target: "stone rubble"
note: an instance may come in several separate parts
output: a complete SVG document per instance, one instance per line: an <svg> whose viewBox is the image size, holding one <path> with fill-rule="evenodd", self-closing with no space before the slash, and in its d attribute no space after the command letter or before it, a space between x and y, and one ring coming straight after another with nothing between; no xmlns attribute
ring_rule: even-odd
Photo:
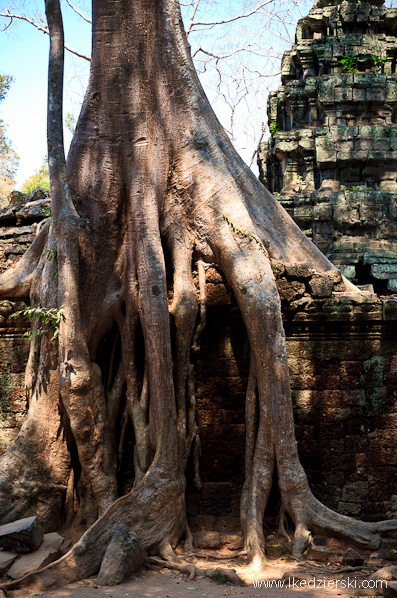
<svg viewBox="0 0 397 598"><path fill-rule="evenodd" d="M43 532L41 524L36 516L25 518L0 526L0 546L22 553L30 552L37 549L41 545L43 538Z"/></svg>

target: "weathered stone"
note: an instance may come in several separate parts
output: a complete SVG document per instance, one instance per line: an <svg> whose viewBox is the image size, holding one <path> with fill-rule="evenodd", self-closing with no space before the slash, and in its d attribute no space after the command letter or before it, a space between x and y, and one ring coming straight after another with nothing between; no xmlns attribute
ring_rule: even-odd
<svg viewBox="0 0 397 598"><path fill-rule="evenodd" d="M221 534L220 536L222 545L229 549L230 550L239 550L243 549L244 545L244 540L242 534Z"/></svg>
<svg viewBox="0 0 397 598"><path fill-rule="evenodd" d="M285 265L283 262L275 260L271 260L271 266L273 273L276 278L279 278L284 274L285 270Z"/></svg>
<svg viewBox="0 0 397 598"><path fill-rule="evenodd" d="M310 560L314 560L322 562L327 562L332 560L332 551L328 547L319 545L312 545L309 550L308 557Z"/></svg>
<svg viewBox="0 0 397 598"><path fill-rule="evenodd" d="M39 519L35 516L33 516L0 526L0 546L12 549L22 553L28 552L38 549L43 539L43 531Z"/></svg>
<svg viewBox="0 0 397 598"><path fill-rule="evenodd" d="M14 579L18 579L34 571L42 568L57 559L60 555L60 549L65 539L58 534L59 533L54 532L43 535L43 540L39 548L35 551L28 554L21 555L8 571L8 576Z"/></svg>
<svg viewBox="0 0 397 598"><path fill-rule="evenodd" d="M19 244L16 244L8 246L5 252L7 254L11 253L14 254L20 255L24 254L27 249L27 246Z"/></svg>
<svg viewBox="0 0 397 598"><path fill-rule="evenodd" d="M382 267L386 262L373 262L372 272L354 267L366 252L395 251L396 225L397 179L394 165L397 159L397 125L395 118L397 103L397 87L391 49L397 42L396 17L394 9L382 7L375 17L369 3L350 3L332 2L332 6L314 9L298 23L295 46L284 56L282 72L282 87L269 95L268 122L289 130L278 132L262 145L258 155L261 178L269 190L274 193L302 229L335 264L344 265L344 275L361 283L371 282L371 276L377 280L388 280L388 290L397 291L397 275ZM345 239L351 239L349 250L341 248ZM376 57L385 58L385 63L381 65ZM330 27L331 12L335 23ZM353 72L365 68L366 72Z"/></svg>
<svg viewBox="0 0 397 598"><path fill-rule="evenodd" d="M145 556L138 539L135 533L130 530L125 524L118 524L113 531L111 539L103 558L97 580L98 585L104 586L107 585L117 585L142 567L145 561Z"/></svg>
<svg viewBox="0 0 397 598"><path fill-rule="evenodd" d="M326 297L330 297L332 293L334 284L333 280L327 276L314 275L309 282L309 286L313 296L322 298Z"/></svg>
<svg viewBox="0 0 397 598"><path fill-rule="evenodd" d="M289 281L282 279L277 280L277 285L280 296L280 298L289 302L299 298L303 296L305 292L305 286L303 283L296 281Z"/></svg>
<svg viewBox="0 0 397 598"><path fill-rule="evenodd" d="M345 553L343 556L342 560L342 564L347 566L351 566L354 567L363 565L364 561L363 557L355 550L351 548L349 548Z"/></svg>
<svg viewBox="0 0 397 598"><path fill-rule="evenodd" d="M309 264L305 263L292 263L294 264L287 263L285 267L288 277L295 278L300 278L307 279L313 274L313 270L311 269Z"/></svg>
<svg viewBox="0 0 397 598"><path fill-rule="evenodd" d="M387 566L378 570L370 576L370 580L371 579L382 581L383 580L388 581L392 581L397 580L397 567L395 566Z"/></svg>
<svg viewBox="0 0 397 598"><path fill-rule="evenodd" d="M386 598L397 598L397 581L388 581L387 585L388 586L383 588L383 596Z"/></svg>
<svg viewBox="0 0 397 598"><path fill-rule="evenodd" d="M397 540L392 538L382 538L381 540L380 551L384 560L397 561Z"/></svg>
<svg viewBox="0 0 397 598"><path fill-rule="evenodd" d="M1 551L0 554L0 576L1 576L5 573L18 557L18 554L14 552L6 551Z"/></svg>
<svg viewBox="0 0 397 598"><path fill-rule="evenodd" d="M221 543L221 538L220 534L216 531L202 531L194 534L193 539L194 545L199 548L215 549L220 547Z"/></svg>
<svg viewBox="0 0 397 598"><path fill-rule="evenodd" d="M49 190L39 187L26 194L19 191L12 191L9 197L9 207L23 205L27 203L41 200L50 198L50 194Z"/></svg>

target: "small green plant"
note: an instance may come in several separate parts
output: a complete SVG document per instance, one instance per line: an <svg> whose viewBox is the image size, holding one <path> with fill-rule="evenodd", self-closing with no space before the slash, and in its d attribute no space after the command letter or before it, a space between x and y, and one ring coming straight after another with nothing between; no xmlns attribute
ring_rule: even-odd
<svg viewBox="0 0 397 598"><path fill-rule="evenodd" d="M51 217L52 215L51 209L50 208L46 208L42 210L41 214L47 217Z"/></svg>
<svg viewBox="0 0 397 598"><path fill-rule="evenodd" d="M57 257L57 250L56 248L52 248L47 250L43 253L44 258L49 262L53 261L55 261ZM58 273L58 269L55 267L51 273L52 277L53 278L57 277Z"/></svg>
<svg viewBox="0 0 397 598"><path fill-rule="evenodd" d="M47 261L51 261L57 257L57 250L56 248L53 248L46 250L43 254Z"/></svg>
<svg viewBox="0 0 397 598"><path fill-rule="evenodd" d="M298 175L297 173L296 178L298 185L298 192L301 192L305 183L304 179L303 178L299 173Z"/></svg>
<svg viewBox="0 0 397 598"><path fill-rule="evenodd" d="M58 309L54 308L32 307L28 307L23 310L19 310L13 313L11 317L16 317L20 315L29 320L32 321L36 320L39 326L24 333L22 336L30 340L35 336L42 336L51 329L54 329L53 335L50 340L58 339L60 328L60 322L67 322L63 308Z"/></svg>
<svg viewBox="0 0 397 598"><path fill-rule="evenodd" d="M223 218L237 235L243 238L247 238L250 242L255 242L260 250L261 251L268 257L268 253L265 247L261 241L255 235L246 233L243 229L238 228L229 218L224 215L223 214Z"/></svg>
<svg viewBox="0 0 397 598"><path fill-rule="evenodd" d="M388 60L388 57L383 58L379 56L375 55L371 55L371 58L374 64L374 68L378 70L379 73L383 73L385 64Z"/></svg>
<svg viewBox="0 0 397 598"><path fill-rule="evenodd" d="M339 60L339 64L344 68L342 69L346 72L352 73L356 73L358 69L358 61L357 57L351 56L344 56Z"/></svg>
<svg viewBox="0 0 397 598"><path fill-rule="evenodd" d="M360 186L352 186L352 190L354 191L358 191L360 190Z"/></svg>
<svg viewBox="0 0 397 598"><path fill-rule="evenodd" d="M269 125L269 129L271 134L271 136L275 136L278 131L279 133L280 129L280 128L278 124L276 123L271 123L273 124Z"/></svg>

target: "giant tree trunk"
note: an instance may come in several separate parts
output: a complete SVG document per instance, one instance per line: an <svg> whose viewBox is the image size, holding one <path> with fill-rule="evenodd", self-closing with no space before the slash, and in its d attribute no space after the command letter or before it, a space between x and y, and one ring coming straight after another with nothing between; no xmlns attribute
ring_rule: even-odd
<svg viewBox="0 0 397 598"><path fill-rule="evenodd" d="M321 273L334 267L304 235L238 156L210 107L194 70L176 0L93 0L93 49L90 81L68 159L68 175L71 197L67 219L53 209L53 223L45 227L22 261L0 277L0 291L9 296L22 296L30 287L34 303L67 309L67 322L60 326L58 381L48 335L32 344L27 378L32 394L31 408L18 440L2 458L0 509L4 521L36 511L51 527L54 509L60 509L64 493L53 494L44 506L36 496L28 498L6 481L17 477L63 489L73 487L73 474L69 475L71 454L81 469L79 484L80 514L89 521L99 518L67 555L41 572L13 585L64 583L97 571L114 525L121 521L135 530L146 550L165 552L187 531L184 503L186 462L196 443L195 400L190 352L199 312L192 272L204 262L217 264L233 290L243 317L251 347L251 364L246 405L246 477L241 500L241 517L249 559L259 561L264 555L263 518L276 464L284 514L288 512L295 525L294 556L301 557L313 529L336 533L368 547L377 547L380 534L397 527L397 522L362 523L334 513L317 501L311 493L297 450L279 297L269 260L308 262ZM129 417L134 427L135 488L117 500L117 444ZM54 283L43 252L56 244L58 251L58 281ZM167 277L173 280L173 299L169 306L167 299ZM48 409L51 431L36 412ZM45 455L44 466L30 469L38 454ZM126 397L122 432L118 428Z"/></svg>

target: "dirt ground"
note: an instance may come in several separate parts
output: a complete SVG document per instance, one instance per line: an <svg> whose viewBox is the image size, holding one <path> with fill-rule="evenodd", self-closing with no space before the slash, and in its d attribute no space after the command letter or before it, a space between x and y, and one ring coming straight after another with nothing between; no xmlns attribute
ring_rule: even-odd
<svg viewBox="0 0 397 598"><path fill-rule="evenodd" d="M206 568L219 566L234 568L238 574L247 584L243 587L217 583L207 578L197 578L193 581L189 581L186 575L168 569L154 570L145 568L135 576L121 585L112 587L98 587L93 578L77 582L55 590L28 594L27 598L38 596L42 598L187 598L202 598L223 598L224 596L248 598L256 597L277 598L300 598L343 597L356 596L363 593L373 595L377 592L357 590L364 580L368 580L371 571L367 570L338 572L337 566L332 568L323 566L319 563L302 565L292 561L271 561L257 574L244 564L242 560L233 562L212 563L199 559L194 563L198 566ZM274 581L272 587L265 587L272 580L280 580L284 576L296 576L290 583L295 585L288 587L288 580L284 582L284 587L278 587ZM262 581L262 586L258 587L260 581Z"/></svg>

